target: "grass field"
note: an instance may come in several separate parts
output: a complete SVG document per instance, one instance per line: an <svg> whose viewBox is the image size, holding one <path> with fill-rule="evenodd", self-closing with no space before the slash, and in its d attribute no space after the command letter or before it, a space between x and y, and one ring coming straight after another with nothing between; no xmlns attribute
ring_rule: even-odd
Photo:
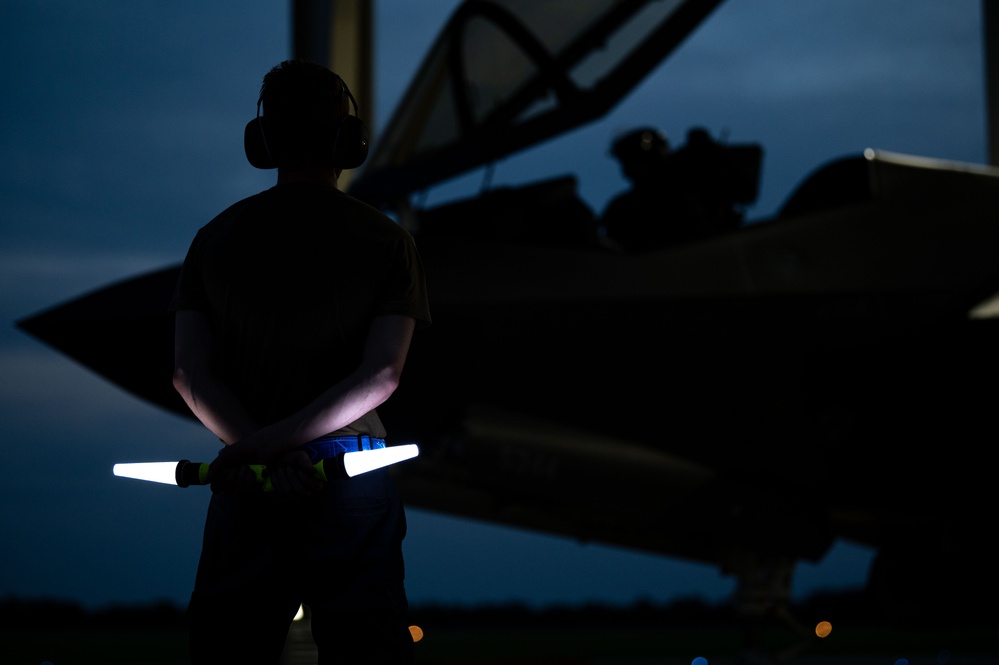
<svg viewBox="0 0 999 665"><path fill-rule="evenodd" d="M692 664L697 657L705 658L706 665L748 662L739 658L745 643L741 632L729 629L691 628L589 630L508 628L504 629L464 629L427 627L425 637L416 645L418 662L427 665L500 665L506 663L530 665ZM161 629L100 629L26 630L0 630L0 662L10 665L176 665L186 662L186 637L182 628ZM892 631L845 627L840 638L817 641L782 663L880 663L894 665L904 658L909 665L999 665L999 629L953 629L946 631ZM286 655L285 665L314 662L306 625L299 625L293 630ZM798 641L772 634L764 644L771 653L793 652Z"/></svg>
<svg viewBox="0 0 999 665"><path fill-rule="evenodd" d="M795 665L999 665L999 625L990 620L971 627L962 621L901 625L869 620L855 605L821 602L821 616L834 622L831 635L821 640L809 631L795 632L785 622L770 620L756 624L754 633L746 630L749 624L721 610L701 605L566 608L538 611L516 606L461 608L414 608L410 619L423 630L423 638L415 645L419 665L771 665L787 663ZM98 613L86 613L73 604L50 601L12 601L0 604L0 665L179 665L187 662L187 643L182 610L168 606L110 608ZM316 662L307 618L292 625L283 665L302 665ZM807 620L811 609L799 607L799 620Z"/></svg>

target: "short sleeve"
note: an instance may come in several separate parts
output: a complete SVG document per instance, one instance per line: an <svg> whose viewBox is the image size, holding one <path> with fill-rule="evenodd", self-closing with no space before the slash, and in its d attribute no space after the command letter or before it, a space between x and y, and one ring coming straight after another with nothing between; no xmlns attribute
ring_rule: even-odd
<svg viewBox="0 0 999 665"><path fill-rule="evenodd" d="M200 266L200 248L203 240L202 232L199 232L192 243L184 260L179 277L168 311L193 310L207 312L209 308Z"/></svg>
<svg viewBox="0 0 999 665"><path fill-rule="evenodd" d="M380 296L376 314L394 314L410 316L415 319L420 327L430 324L431 320L427 290L423 265L414 240L410 234L405 233L400 236L383 290Z"/></svg>

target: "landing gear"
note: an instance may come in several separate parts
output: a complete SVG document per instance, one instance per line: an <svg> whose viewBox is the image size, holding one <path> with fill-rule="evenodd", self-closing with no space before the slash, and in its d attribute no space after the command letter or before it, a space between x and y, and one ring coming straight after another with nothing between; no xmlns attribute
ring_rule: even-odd
<svg viewBox="0 0 999 665"><path fill-rule="evenodd" d="M739 618L745 625L745 645L740 655L740 661L750 665L780 665L789 661L815 645L817 638L813 630L799 622L792 614L789 607L791 580L795 561L791 559L774 559L762 560L754 555L748 555L745 559L730 567L737 577L738 585L734 598L735 609Z"/></svg>

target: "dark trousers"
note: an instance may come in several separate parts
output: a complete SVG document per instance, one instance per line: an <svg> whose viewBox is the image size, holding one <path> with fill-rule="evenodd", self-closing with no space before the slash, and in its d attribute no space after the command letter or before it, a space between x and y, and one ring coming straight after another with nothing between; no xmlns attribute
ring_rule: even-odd
<svg viewBox="0 0 999 665"><path fill-rule="evenodd" d="M291 622L301 603L308 606L320 664L407 664L413 661L413 644L406 620L402 543L406 529L405 515L388 470L380 470L348 479L328 481L320 495L313 497L291 497L268 493L213 493L209 508L196 581L188 610L191 660L196 665L212 663L278 664Z"/></svg>

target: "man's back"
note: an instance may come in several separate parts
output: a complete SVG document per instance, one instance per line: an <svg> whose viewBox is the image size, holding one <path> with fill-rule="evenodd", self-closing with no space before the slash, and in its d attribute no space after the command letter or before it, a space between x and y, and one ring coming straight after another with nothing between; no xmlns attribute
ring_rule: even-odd
<svg viewBox="0 0 999 665"><path fill-rule="evenodd" d="M195 284L186 291L194 308L205 308L217 340L220 371L258 422L269 424L295 411L332 383L347 375L358 366L371 317L386 313L420 315L408 311L407 290L420 270L410 235L383 214L333 188L313 183L282 184L235 204L215 218L198 235L192 247L193 272L203 279L203 291ZM384 437L384 433L374 413L355 429Z"/></svg>

